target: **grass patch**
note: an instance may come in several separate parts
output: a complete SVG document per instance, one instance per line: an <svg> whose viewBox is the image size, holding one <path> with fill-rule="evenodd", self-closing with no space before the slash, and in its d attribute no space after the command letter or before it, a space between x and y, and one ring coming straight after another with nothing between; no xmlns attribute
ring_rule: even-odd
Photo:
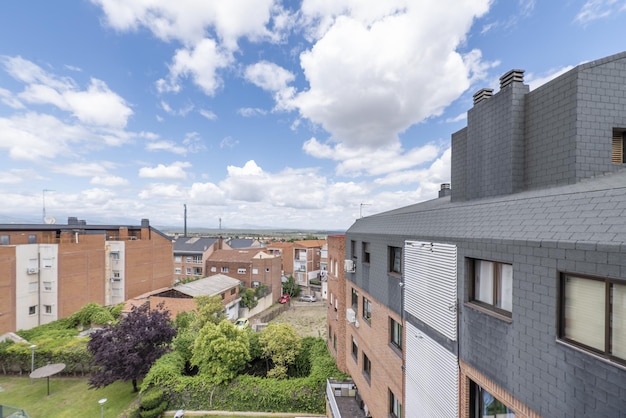
<svg viewBox="0 0 626 418"><path fill-rule="evenodd" d="M87 378L50 378L50 393L48 397L47 378L34 379L32 385L29 377L0 376L0 404L7 405L23 409L28 413L31 418L38 418L42 417L53 418L100 417L101 409L98 400L107 398L104 408L104 417L118 417L137 397L137 393L132 393L132 384L128 382L117 382L102 389L89 389Z"/></svg>

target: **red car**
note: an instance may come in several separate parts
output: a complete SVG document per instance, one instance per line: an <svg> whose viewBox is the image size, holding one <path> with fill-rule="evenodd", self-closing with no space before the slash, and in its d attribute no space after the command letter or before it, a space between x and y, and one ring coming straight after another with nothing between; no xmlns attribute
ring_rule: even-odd
<svg viewBox="0 0 626 418"><path fill-rule="evenodd" d="M290 297L289 294L286 293L282 295L279 300L279 303L282 304L288 303L290 301Z"/></svg>

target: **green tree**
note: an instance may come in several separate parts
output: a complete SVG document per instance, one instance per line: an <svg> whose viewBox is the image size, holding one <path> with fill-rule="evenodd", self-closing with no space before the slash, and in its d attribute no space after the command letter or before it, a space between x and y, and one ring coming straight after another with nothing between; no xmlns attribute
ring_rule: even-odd
<svg viewBox="0 0 626 418"><path fill-rule="evenodd" d="M230 321L224 320L217 325L207 322L199 332L192 348L191 365L196 366L203 379L214 386L211 392L211 406L214 388L220 384L229 382L237 376L245 367L250 360L250 347L247 332L236 328Z"/></svg>
<svg viewBox="0 0 626 418"><path fill-rule="evenodd" d="M203 328L206 323L218 324L224 320L226 316L222 302L221 296L216 295L214 296L199 296L194 298L196 302L198 312L194 321L192 328L197 331Z"/></svg>
<svg viewBox="0 0 626 418"><path fill-rule="evenodd" d="M294 363L301 350L302 342L293 326L289 324L281 324L273 323L264 328L260 335L259 339L264 357L273 363L273 367L268 372L268 377L283 379L287 377L287 373L288 367Z"/></svg>
<svg viewBox="0 0 626 418"><path fill-rule="evenodd" d="M288 276L288 281L283 283L283 292L289 294L291 298L297 297L299 295L300 291L299 285L298 285L293 277L294 276Z"/></svg>
<svg viewBox="0 0 626 418"><path fill-rule="evenodd" d="M245 307L249 309L252 309L258 305L258 301L257 299L255 290L250 288L248 288L240 292L241 300L241 304Z"/></svg>

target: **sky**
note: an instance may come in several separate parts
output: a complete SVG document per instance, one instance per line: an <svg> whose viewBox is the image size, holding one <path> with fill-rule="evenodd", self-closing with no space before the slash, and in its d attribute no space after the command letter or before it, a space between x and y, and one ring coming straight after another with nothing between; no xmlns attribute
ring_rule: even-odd
<svg viewBox="0 0 626 418"><path fill-rule="evenodd" d="M183 226L186 216L188 228L277 228L346 231L358 218L436 198L441 184L450 182L450 135L466 126L466 113L472 106L472 95L482 88L499 89L499 77L513 68L524 70L524 81L532 89L580 64L626 50L626 37L616 36L626 14L626 0L313 0L291 1L269 0L5 0L0 3L0 223L65 223L72 216L92 224L137 224L148 218L152 227Z"/></svg>

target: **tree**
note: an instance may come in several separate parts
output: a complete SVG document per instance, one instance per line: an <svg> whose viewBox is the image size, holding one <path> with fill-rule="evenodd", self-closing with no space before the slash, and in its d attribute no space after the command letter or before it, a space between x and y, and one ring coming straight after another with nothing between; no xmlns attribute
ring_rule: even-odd
<svg viewBox="0 0 626 418"><path fill-rule="evenodd" d="M192 327L195 332L203 328L206 323L212 323L216 325L223 321L226 317L224 310L224 306L220 295L213 296L198 296L193 299L195 299L198 312Z"/></svg>
<svg viewBox="0 0 626 418"><path fill-rule="evenodd" d="M289 294L291 298L297 297L300 293L300 289L298 284L293 277L294 276L289 276L287 282L283 283L283 292Z"/></svg>
<svg viewBox="0 0 626 418"><path fill-rule="evenodd" d="M93 361L101 369L92 374L89 382L91 388L100 388L119 380L124 381L132 381L133 391L138 392L137 380L143 378L157 359L168 350L168 345L176 334L176 331L171 324L168 311L162 310L162 305L158 305L157 310L150 310L148 304L144 304L138 307L133 307L131 312L114 325L110 325L92 334L88 347L93 357Z"/></svg>
<svg viewBox="0 0 626 418"><path fill-rule="evenodd" d="M217 325L207 322L200 331L194 343L191 364L197 367L204 380L212 384L210 403L212 406L212 398L215 387L232 380L244 369L250 359L250 348L248 334L245 330L238 330L229 320L224 320Z"/></svg>
<svg viewBox="0 0 626 418"><path fill-rule="evenodd" d="M268 371L268 377L283 379L287 377L288 366L294 363L301 350L302 343L300 338L294 328L289 324L285 324L271 323L261 333L259 337L259 341L262 347L263 355L266 359L270 359L273 364L273 368Z"/></svg>

